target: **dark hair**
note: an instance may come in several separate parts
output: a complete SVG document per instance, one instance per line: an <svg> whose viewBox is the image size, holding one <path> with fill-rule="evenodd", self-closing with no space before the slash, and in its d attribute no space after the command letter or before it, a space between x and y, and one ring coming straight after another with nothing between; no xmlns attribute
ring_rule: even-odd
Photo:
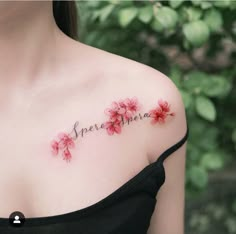
<svg viewBox="0 0 236 234"><path fill-rule="evenodd" d="M78 39L78 21L77 23L78 17L76 3L75 1L57 1L53 0L53 12L56 23L61 30L67 35L73 38L74 39Z"/></svg>

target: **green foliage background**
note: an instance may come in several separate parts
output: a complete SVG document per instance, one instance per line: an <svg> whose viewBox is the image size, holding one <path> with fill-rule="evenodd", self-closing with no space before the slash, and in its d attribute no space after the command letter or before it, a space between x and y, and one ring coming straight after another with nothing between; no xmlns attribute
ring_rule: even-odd
<svg viewBox="0 0 236 234"><path fill-rule="evenodd" d="M104 1L78 1L80 41L113 53L135 60L153 67L161 71L171 78L179 89L182 95L186 110L190 131L187 150L186 173L186 191L187 197L195 197L208 186L209 173L221 171L229 165L235 163L236 137L235 104L236 100L235 84L236 68L236 1L229 0L215 1L201 1L197 0L185 1L181 0L157 1L133 1L108 0ZM236 226L229 224L228 233L236 233Z"/></svg>

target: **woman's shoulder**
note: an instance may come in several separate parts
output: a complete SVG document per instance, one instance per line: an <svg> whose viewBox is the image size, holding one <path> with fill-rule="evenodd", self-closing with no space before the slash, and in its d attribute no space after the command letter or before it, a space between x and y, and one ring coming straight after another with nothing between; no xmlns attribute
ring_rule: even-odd
<svg viewBox="0 0 236 234"><path fill-rule="evenodd" d="M81 46L89 58L87 64L92 64L91 69L98 74L98 78L102 83L99 87L103 86L104 95L106 95L108 102L128 98L136 97L141 107L139 112L145 114L151 114L150 119L143 123L145 131L147 144L147 151L150 156L150 161L156 161L156 155L158 155L171 145L175 143L184 136L187 127L184 103L179 89L168 76L157 69L137 61L114 54L104 50L80 43ZM166 108L166 112L163 112L164 116L160 117L158 111L161 107Z"/></svg>
<svg viewBox="0 0 236 234"><path fill-rule="evenodd" d="M106 78L107 81L118 82L123 82L126 86L130 85L134 88L130 91L135 91L135 88L140 88L139 91L151 97L153 91L155 94L158 88L160 94L165 94L172 95L175 100L175 95L179 96L179 92L176 86L173 82L168 76L157 69L150 66L123 56L116 54L79 42L78 43L78 58L81 54L85 55L84 60L90 67L90 71L92 71L102 75Z"/></svg>

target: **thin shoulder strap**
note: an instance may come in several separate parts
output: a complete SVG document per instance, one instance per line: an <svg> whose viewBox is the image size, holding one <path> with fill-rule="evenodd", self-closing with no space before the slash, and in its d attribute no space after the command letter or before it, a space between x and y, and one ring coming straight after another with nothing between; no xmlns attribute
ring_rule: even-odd
<svg viewBox="0 0 236 234"><path fill-rule="evenodd" d="M187 123L187 129L185 134L183 138L179 141L166 150L158 157L157 162L161 161L162 162L171 154L183 145L187 139L189 134L189 128Z"/></svg>

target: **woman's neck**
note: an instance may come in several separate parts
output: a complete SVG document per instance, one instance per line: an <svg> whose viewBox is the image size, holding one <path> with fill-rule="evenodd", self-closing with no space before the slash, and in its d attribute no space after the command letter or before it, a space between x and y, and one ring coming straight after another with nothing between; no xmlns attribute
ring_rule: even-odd
<svg viewBox="0 0 236 234"><path fill-rule="evenodd" d="M60 32L59 28L57 26L53 16L52 1L17 1L13 2L9 1L0 2L0 52L0 94L4 89L4 92L8 91L8 94L15 90L23 90L27 87L31 87L35 83L44 76L46 80L53 68L53 66L55 61L57 49L57 39Z"/></svg>

